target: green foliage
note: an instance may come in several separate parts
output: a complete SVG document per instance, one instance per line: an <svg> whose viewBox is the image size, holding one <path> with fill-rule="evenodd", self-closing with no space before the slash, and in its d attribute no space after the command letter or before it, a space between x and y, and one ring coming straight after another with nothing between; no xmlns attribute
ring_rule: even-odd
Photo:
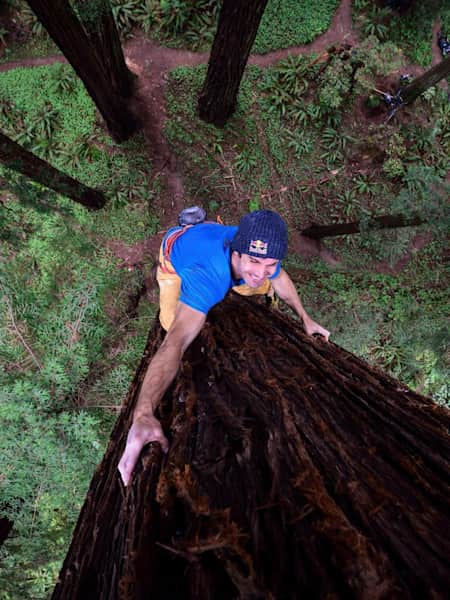
<svg viewBox="0 0 450 600"><path fill-rule="evenodd" d="M324 0L319 3L310 2L306 0L269 0L262 18L252 51L256 53L266 53L273 50L309 43L329 28L333 15L339 4L338 0Z"/></svg>
<svg viewBox="0 0 450 600"><path fill-rule="evenodd" d="M145 32L149 32L171 46L179 47L184 46L194 49L206 50L213 41L221 3L217 0L199 0L195 2L191 0L112 0L113 13L120 32L123 37L131 35L133 27L140 26ZM338 0L327 0L319 5L302 0L289 0L282 2L278 0L269 0L259 28L252 52L262 53L310 42L327 29L338 4Z"/></svg>
<svg viewBox="0 0 450 600"><path fill-rule="evenodd" d="M436 399L445 404L448 400L448 379L450 368L448 361L448 338L445 325L448 308L447 290L442 288L434 279L443 256L433 248L434 269L424 269L417 260L405 271L395 277L361 271L336 272L321 264L302 265L303 273L301 290L306 306L314 307L315 316L331 330L334 341L386 370L406 383L426 394L434 394Z"/></svg>
<svg viewBox="0 0 450 600"><path fill-rule="evenodd" d="M29 36L30 35L39 36L47 35L46 31L28 4L23 0L17 0L14 4L16 9L16 17L23 31L27 32Z"/></svg>
<svg viewBox="0 0 450 600"><path fill-rule="evenodd" d="M148 186L150 164L142 153L143 139L139 137L119 148L97 127L95 110L84 89L68 67L57 65L45 68L21 69L0 74L0 127L34 149L43 140L60 149L53 163L88 184L104 188L111 196L119 190L126 194L126 202L94 213L0 166L0 187L3 207L0 216L0 416L8 431L0 443L7 467L0 482L1 513L14 521L14 532L2 550L2 599L45 598L53 586L94 467L103 450L112 419L109 412L93 410L93 406L113 407L120 403L142 353L148 327L154 308L130 325L126 317L130 294L138 295L143 280L139 271L119 269L106 243L113 238L119 244L136 242L157 231L158 219L150 213L148 202L156 191ZM74 83L74 87L59 85L60 81Z"/></svg>
<svg viewBox="0 0 450 600"><path fill-rule="evenodd" d="M321 135L321 141L324 151L321 156L327 165L332 165L337 162L342 162L348 143L354 141L350 136L330 127L325 127Z"/></svg>
<svg viewBox="0 0 450 600"><path fill-rule="evenodd" d="M55 67L51 74L51 78L53 83L52 88L57 94L73 93L77 85L77 78L75 72L72 70L67 69L64 65L60 65L57 67Z"/></svg>
<svg viewBox="0 0 450 600"><path fill-rule="evenodd" d="M380 41L389 40L401 48L412 62L425 66L431 65L431 46L437 41L432 39L432 26L438 16L442 13L447 14L449 9L443 9L441 0L429 0L425 2L414 2L407 11L400 13L384 8L380 8L373 3L364 0L352 3L354 20L361 33L365 36L376 36Z"/></svg>
<svg viewBox="0 0 450 600"><path fill-rule="evenodd" d="M139 26L143 10L146 10L146 5L149 3L145 3L140 0L111 0L111 6L116 25L121 36L124 38L130 37L133 28Z"/></svg>
<svg viewBox="0 0 450 600"><path fill-rule="evenodd" d="M114 204L123 205L139 200L151 201L152 193L147 184L149 163L141 152L144 142L142 137L137 137L126 145L118 146L96 126L96 110L83 85L69 66L56 64L51 66L18 69L0 74L0 127L19 143L50 162L56 167L91 187L102 189Z"/></svg>
<svg viewBox="0 0 450 600"><path fill-rule="evenodd" d="M105 439L99 435L100 425L98 417L85 411L61 412L50 415L47 408L48 392L31 381L19 381L1 389L0 416L4 429L0 444L4 467L0 487L0 500L2 507L2 514L14 522L14 529L1 551L2 599L29 598L46 598L53 587L76 518L94 468L101 455Z"/></svg>
<svg viewBox="0 0 450 600"><path fill-rule="evenodd" d="M0 502L15 524L14 534L4 549L2 580L9 581L4 598L45 598L53 584L69 541L72 529L94 467L102 452L109 427L110 417L92 412L91 406L115 406L122 400L141 355L151 315L144 315L130 328L125 322L119 327L129 302L128 297L143 284L139 272L118 269L116 260L107 249L103 239L131 239L154 232L156 224L147 221L145 211L129 208L111 211L105 220L105 214L91 215L70 201L30 189L30 201L26 203L23 191L27 183L23 182L14 188L20 201L12 193L8 198L3 225L6 231L21 231L18 237L7 236L0 245L0 254L8 259L2 262L0 274L0 415L9 432L2 440L2 452L9 470L0 484ZM118 349L109 357L106 349L111 345ZM102 365L100 372L111 374L96 376L97 365ZM26 577L13 577L16 572L26 573ZM119 349L126 343L123 356Z"/></svg>
<svg viewBox="0 0 450 600"><path fill-rule="evenodd" d="M392 210L406 215L415 214L421 215L437 235L445 237L450 225L450 208L448 202L450 195L450 184L440 177L432 167L416 165L409 165L402 179L405 184L393 202Z"/></svg>
<svg viewBox="0 0 450 600"><path fill-rule="evenodd" d="M251 171L257 164L257 157L252 153L251 149L247 148L237 155L234 162L235 167L239 173L247 173Z"/></svg>
<svg viewBox="0 0 450 600"><path fill-rule="evenodd" d="M229 187L246 185L251 190L267 183L271 173L264 161L264 154L258 141L261 134L256 121L252 115L254 100L250 79L260 73L259 69L251 69L249 79L242 82L238 109L224 129L220 131L198 119L196 115L197 93L205 72L204 66L192 69L178 68L171 72L169 84L168 105L169 114L174 116L166 125L166 134L175 151L180 153L180 163L182 170L184 165L193 161L196 166L195 170L188 168L183 172L184 182L193 197L216 197L217 193L224 193ZM221 165L226 166L227 172L226 177L216 168ZM207 172L214 171L207 179L202 175Z"/></svg>
<svg viewBox="0 0 450 600"><path fill-rule="evenodd" d="M278 115L294 126L304 126L309 124L319 127L324 126L331 129L337 129L341 122L343 113L352 106L356 96L369 90L373 90L378 76L398 67L398 51L393 45L375 43L372 37L371 41L349 52L343 51L323 57L305 56L291 57L278 63L273 69L267 72L260 85L262 96L259 102L263 110L271 116Z"/></svg>
<svg viewBox="0 0 450 600"><path fill-rule="evenodd" d="M217 0L202 0L195 2L188 0L111 0L112 8L114 17L121 36L126 38L131 36L133 28L140 27L146 32L150 32L170 44L177 46L185 44L196 49L212 42L220 4Z"/></svg>
<svg viewBox="0 0 450 600"><path fill-rule="evenodd" d="M376 36L381 41L386 40L388 29L388 21L392 14L388 8L381 8L373 4L370 7L362 24L362 30L366 36Z"/></svg>

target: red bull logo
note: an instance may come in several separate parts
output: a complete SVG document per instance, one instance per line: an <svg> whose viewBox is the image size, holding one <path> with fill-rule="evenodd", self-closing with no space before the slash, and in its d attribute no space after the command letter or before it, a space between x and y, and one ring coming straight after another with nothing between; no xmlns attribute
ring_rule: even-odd
<svg viewBox="0 0 450 600"><path fill-rule="evenodd" d="M266 255L268 250L268 243L260 240L252 240L250 243L249 248L249 252L258 253L256 254Z"/></svg>

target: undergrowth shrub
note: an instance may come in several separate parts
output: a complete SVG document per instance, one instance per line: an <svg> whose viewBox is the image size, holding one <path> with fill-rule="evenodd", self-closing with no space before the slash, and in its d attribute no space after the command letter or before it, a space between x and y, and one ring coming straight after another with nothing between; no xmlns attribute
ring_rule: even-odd
<svg viewBox="0 0 450 600"><path fill-rule="evenodd" d="M330 25L333 15L339 4L338 0L325 0L319 3L312 3L306 0L269 0L261 21L252 51L256 53L264 53L281 48L286 48L308 43L327 30Z"/></svg>
<svg viewBox="0 0 450 600"><path fill-rule="evenodd" d="M151 165L145 156L143 135L137 136L125 144L116 145L103 127L97 124L96 108L81 82L69 66L56 64L51 66L16 69L0 74L0 125L10 137L52 164L88 186L102 190L114 203L123 205L133 202L150 201L154 192L148 184Z"/></svg>
<svg viewBox="0 0 450 600"><path fill-rule="evenodd" d="M388 40L400 47L412 62L425 67L430 65L432 56L432 45L438 42L432 39L432 28L437 16L443 17L443 22L447 22L449 11L440 0L429 0L425 2L412 2L410 7L406 10L401 12L377 6L369 0L360 0L352 3L353 17L356 25L363 36L375 36L381 41Z"/></svg>
<svg viewBox="0 0 450 600"><path fill-rule="evenodd" d="M112 7L117 26L123 37L131 36L133 27L139 27L164 41L168 45L178 47L186 46L193 49L207 50L214 39L220 7L219 0L200 0L196 2L189 0L112 0ZM313 4L305 0L269 0L256 37L252 51L256 53L264 53L281 48L285 48L310 42L329 27L333 15L339 4L338 0L326 0L318 4Z"/></svg>
<svg viewBox="0 0 450 600"><path fill-rule="evenodd" d="M62 151L51 160L59 168L92 186L109 190L111 202L103 211L91 212L4 167L0 167L0 192L2 200L0 215L0 417L7 430L0 443L5 466L0 483L1 514L14 522L14 529L2 549L1 600L46 598L53 586L94 467L102 454L112 423L111 409L120 405L143 350L153 310L129 326L127 315L131 298L139 298L143 280L140 270L118 269L118 260L108 248L109 240L128 245L156 232L159 223L149 202L156 190L148 185L151 165L142 152L143 139L137 138L119 148L96 123L95 108L69 67L52 67L16 70L0 74L1 124L16 139L28 131L27 147L33 147L41 137ZM125 201L114 203L114 193L125 192ZM96 384L102 380L101 399L96 396Z"/></svg>

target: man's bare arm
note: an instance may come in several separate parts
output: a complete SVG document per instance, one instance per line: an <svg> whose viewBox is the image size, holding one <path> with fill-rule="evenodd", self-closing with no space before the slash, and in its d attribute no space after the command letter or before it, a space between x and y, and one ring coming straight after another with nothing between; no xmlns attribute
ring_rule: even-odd
<svg viewBox="0 0 450 600"><path fill-rule="evenodd" d="M309 336L317 333L325 337L327 341L329 338L330 332L310 318L303 306L294 284L284 269L281 269L280 274L275 278L271 280L271 282L276 294L293 309L302 320L305 331Z"/></svg>
<svg viewBox="0 0 450 600"><path fill-rule="evenodd" d="M158 420L154 417L154 413L165 392L177 374L183 354L189 345L199 333L206 319L206 315L179 302L174 321L163 342L150 363L143 382L133 416L133 423L128 435L126 447L118 466L124 484L128 485L133 471L143 447L150 442L156 441L160 443L165 452L168 448L168 444Z"/></svg>

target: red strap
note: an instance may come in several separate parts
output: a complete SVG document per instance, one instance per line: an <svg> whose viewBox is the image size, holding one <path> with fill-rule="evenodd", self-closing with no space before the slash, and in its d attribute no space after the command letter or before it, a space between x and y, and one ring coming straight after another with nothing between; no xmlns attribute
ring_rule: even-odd
<svg viewBox="0 0 450 600"><path fill-rule="evenodd" d="M171 233L166 239L164 243L163 257L165 262L167 260L170 264L170 257L172 249L175 243L189 228L193 227L193 225L186 225L181 228ZM176 272L171 270L165 265L160 265L163 271L167 273L174 273ZM217 223L223 225L223 222L220 216L217 216Z"/></svg>
<svg viewBox="0 0 450 600"><path fill-rule="evenodd" d="M188 228L192 227L192 225L188 225L180 229L175 231L166 238L164 246L164 252L163 254L165 259L170 261L170 257L173 246L176 241L186 232Z"/></svg>

